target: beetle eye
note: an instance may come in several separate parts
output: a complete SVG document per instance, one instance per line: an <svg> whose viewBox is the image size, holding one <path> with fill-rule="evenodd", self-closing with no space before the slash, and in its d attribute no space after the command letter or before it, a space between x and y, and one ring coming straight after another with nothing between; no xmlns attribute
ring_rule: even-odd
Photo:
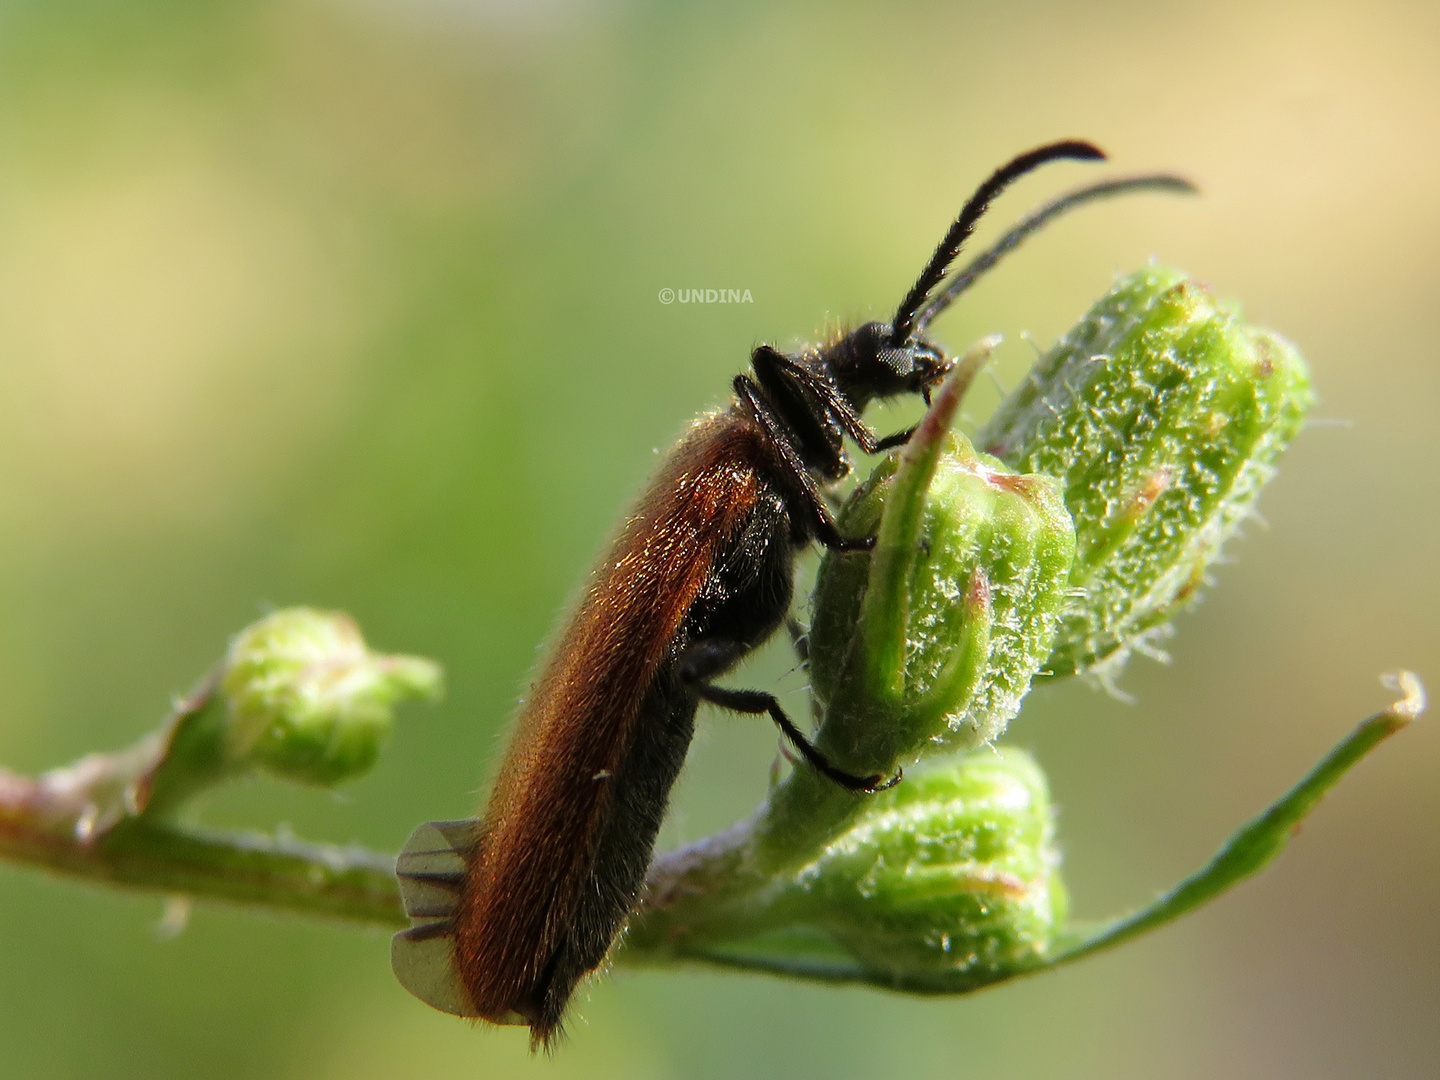
<svg viewBox="0 0 1440 1080"><path fill-rule="evenodd" d="M906 348L883 348L878 350L876 356L877 360L891 370L897 377L904 378L912 374L916 369L916 359L913 350Z"/></svg>

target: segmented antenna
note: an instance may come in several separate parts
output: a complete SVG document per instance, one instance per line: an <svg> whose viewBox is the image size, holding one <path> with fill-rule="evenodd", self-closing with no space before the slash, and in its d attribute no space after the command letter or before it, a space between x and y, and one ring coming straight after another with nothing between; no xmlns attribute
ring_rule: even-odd
<svg viewBox="0 0 1440 1080"><path fill-rule="evenodd" d="M1043 205L1022 219L998 241L951 277L943 288L923 303L914 320L914 333L920 333L980 277L1031 235L1056 218L1089 202L1118 195L1151 191L1178 194L1198 194L1197 186L1183 177L1166 174L1151 174L1104 181L1066 193Z"/></svg>
<svg viewBox="0 0 1440 1080"><path fill-rule="evenodd" d="M902 347L913 336L915 315L933 288L940 282L993 199L1018 178L1044 164L1061 159L1084 160L1105 160L1105 154L1092 144L1078 140L1065 140L1037 148L1018 156L997 170L978 187L944 237L914 285L902 301L893 320L889 343L892 348Z"/></svg>

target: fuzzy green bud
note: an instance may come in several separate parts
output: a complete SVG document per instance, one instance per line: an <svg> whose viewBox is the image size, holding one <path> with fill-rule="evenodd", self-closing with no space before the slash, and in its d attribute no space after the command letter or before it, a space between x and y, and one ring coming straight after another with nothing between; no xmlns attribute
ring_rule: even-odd
<svg viewBox="0 0 1440 1080"><path fill-rule="evenodd" d="M805 858L768 873L753 889L702 900L705 875L681 878L650 883L663 894L664 905L694 903L690 911L667 910L632 930L629 946L642 953L699 956L727 963L924 993L961 993L1042 965L1064 924L1067 906L1054 836L1054 816L1043 772L1024 751L986 749L929 759L894 788L867 797L839 830ZM726 851L722 837L720 860L739 866L750 865L745 846ZM710 855L696 851L697 865Z"/></svg>
<svg viewBox="0 0 1440 1080"><path fill-rule="evenodd" d="M297 608L278 611L241 632L231 644L219 687L229 706L226 740L231 758L248 761L288 779L327 787L362 774L373 765L393 722L393 705L409 697L434 698L440 692L439 666L418 657L380 655L369 650L353 620L342 614Z"/></svg>
<svg viewBox="0 0 1440 1080"><path fill-rule="evenodd" d="M1217 303L1203 285L1173 269L1154 266L1121 279L1043 359L999 408L976 442L1017 469L1059 477L1078 537L1072 580L1074 599L1062 616L1047 672L1059 676L1093 669L1104 675L1167 626L1169 619L1197 596L1208 567L1248 514L1282 451L1296 433L1313 398L1304 361L1294 347L1275 334L1245 325L1238 309Z"/></svg>
<svg viewBox="0 0 1440 1080"><path fill-rule="evenodd" d="M996 752L987 748L907 774L906 782L872 800L858 820L798 874L791 886L813 920L868 970L871 980L911 988L958 992L1001 978L1041 959L1066 914L1066 895L1059 876L1052 810L1043 773L1026 753L1011 748Z"/></svg>
<svg viewBox="0 0 1440 1080"><path fill-rule="evenodd" d="M833 710L862 709L869 728L909 732L906 741L916 747L928 739L949 747L969 748L994 739L1017 712L1032 678L1050 653L1057 618L1064 605L1076 540L1058 483L1046 476L1017 474L994 457L977 453L965 437L953 432L942 437L935 468L902 559L898 609L880 634L855 631L864 620L861 608L881 595L870 579L879 567L871 554L827 554L817 580L810 644L810 669L815 696L828 717ZM851 536L876 533L892 499L902 457L897 453L881 464L850 500L842 516L842 528ZM876 661L886 670L874 678Z"/></svg>

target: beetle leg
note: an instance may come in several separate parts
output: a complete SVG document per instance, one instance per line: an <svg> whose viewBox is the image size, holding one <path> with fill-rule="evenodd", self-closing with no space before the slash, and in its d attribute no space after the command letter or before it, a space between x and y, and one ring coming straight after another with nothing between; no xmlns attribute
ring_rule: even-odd
<svg viewBox="0 0 1440 1080"><path fill-rule="evenodd" d="M701 684L695 688L702 699L733 711L751 715L763 715L767 713L810 765L827 778L846 789L866 793L878 792L893 786L902 778L900 773L886 781L879 773L861 777L844 771L832 765L824 754L814 747L787 716L774 696L764 691L727 689Z"/></svg>
<svg viewBox="0 0 1440 1080"><path fill-rule="evenodd" d="M802 502L810 513L816 538L826 547L840 551L869 551L875 546L875 536L848 538L841 534L821 488L797 454L779 420L753 381L745 375L740 375L733 381L736 394L760 427L767 441L774 450L781 473L790 492Z"/></svg>
<svg viewBox="0 0 1440 1080"><path fill-rule="evenodd" d="M752 649L748 643L723 639L704 639L691 644L679 660L680 680L690 685L701 699L739 713L750 715L769 715L785 736L812 767L836 784L849 790L870 793L886 790L900 781L902 772L886 781L880 774L857 776L835 767L824 754L813 745L787 715L774 695L764 691L721 688L709 684L705 679L724 670Z"/></svg>
<svg viewBox="0 0 1440 1080"><path fill-rule="evenodd" d="M875 445L876 453L906 444L917 429L917 425L879 439Z"/></svg>
<svg viewBox="0 0 1440 1080"><path fill-rule="evenodd" d="M812 369L770 346L761 345L752 353L752 366L763 385L768 379L788 382L801 386L820 402L827 415L868 454L876 453L877 434L864 423L860 416L830 379L818 376Z"/></svg>

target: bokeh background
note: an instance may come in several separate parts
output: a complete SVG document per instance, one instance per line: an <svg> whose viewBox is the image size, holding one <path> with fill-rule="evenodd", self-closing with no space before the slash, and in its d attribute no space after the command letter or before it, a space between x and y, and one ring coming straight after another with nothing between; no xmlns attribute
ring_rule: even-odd
<svg viewBox="0 0 1440 1080"><path fill-rule="evenodd" d="M1037 752L1052 778L1076 910L1097 917L1131 906L1200 864L1229 830L1280 791L1385 695L1374 676L1404 665L1440 681L1436 417L1440 399L1440 9L1428 2L801 3L708 5L568 0L86 0L63 4L11 0L0 9L0 763L33 772L138 737L267 604L309 603L352 610L376 645L442 659L452 687L443 707L408 710L378 771L334 797L258 782L212 799L204 819L395 849L415 822L470 812L534 653L619 513L687 417L718 400L756 342L793 343L842 320L887 315L974 182L1012 153L1058 136L1089 136L1111 150L1114 170L1177 169L1204 184L1204 199L1133 198L1068 218L1009 261L938 328L954 347L999 330L1006 385L1110 283L1152 256L1194 272L1303 347L1323 400L1210 597L1181 623L1170 668L1139 660L1124 679L1131 706L1075 683L1035 693L1008 738ZM161 902L0 867L0 1076L21 1078L724 1077L1433 1077L1440 1068L1440 740L1433 717L1384 747L1322 806L1278 865L1209 909L1112 955L965 1000L917 1000L721 973L620 973L582 993L569 1042L551 1062L529 1059L521 1030L479 1031L420 1006L390 978L386 934L202 906L173 941L156 937ZM758 802L777 744L769 725L706 712L665 842L705 836ZM1046 196L1101 171L1064 164L1026 181L997 208L989 234ZM803 679L781 648L756 659L744 680L781 687L803 712ZM748 288L753 304L662 306L662 287ZM981 387L969 422L984 417L997 390Z"/></svg>

